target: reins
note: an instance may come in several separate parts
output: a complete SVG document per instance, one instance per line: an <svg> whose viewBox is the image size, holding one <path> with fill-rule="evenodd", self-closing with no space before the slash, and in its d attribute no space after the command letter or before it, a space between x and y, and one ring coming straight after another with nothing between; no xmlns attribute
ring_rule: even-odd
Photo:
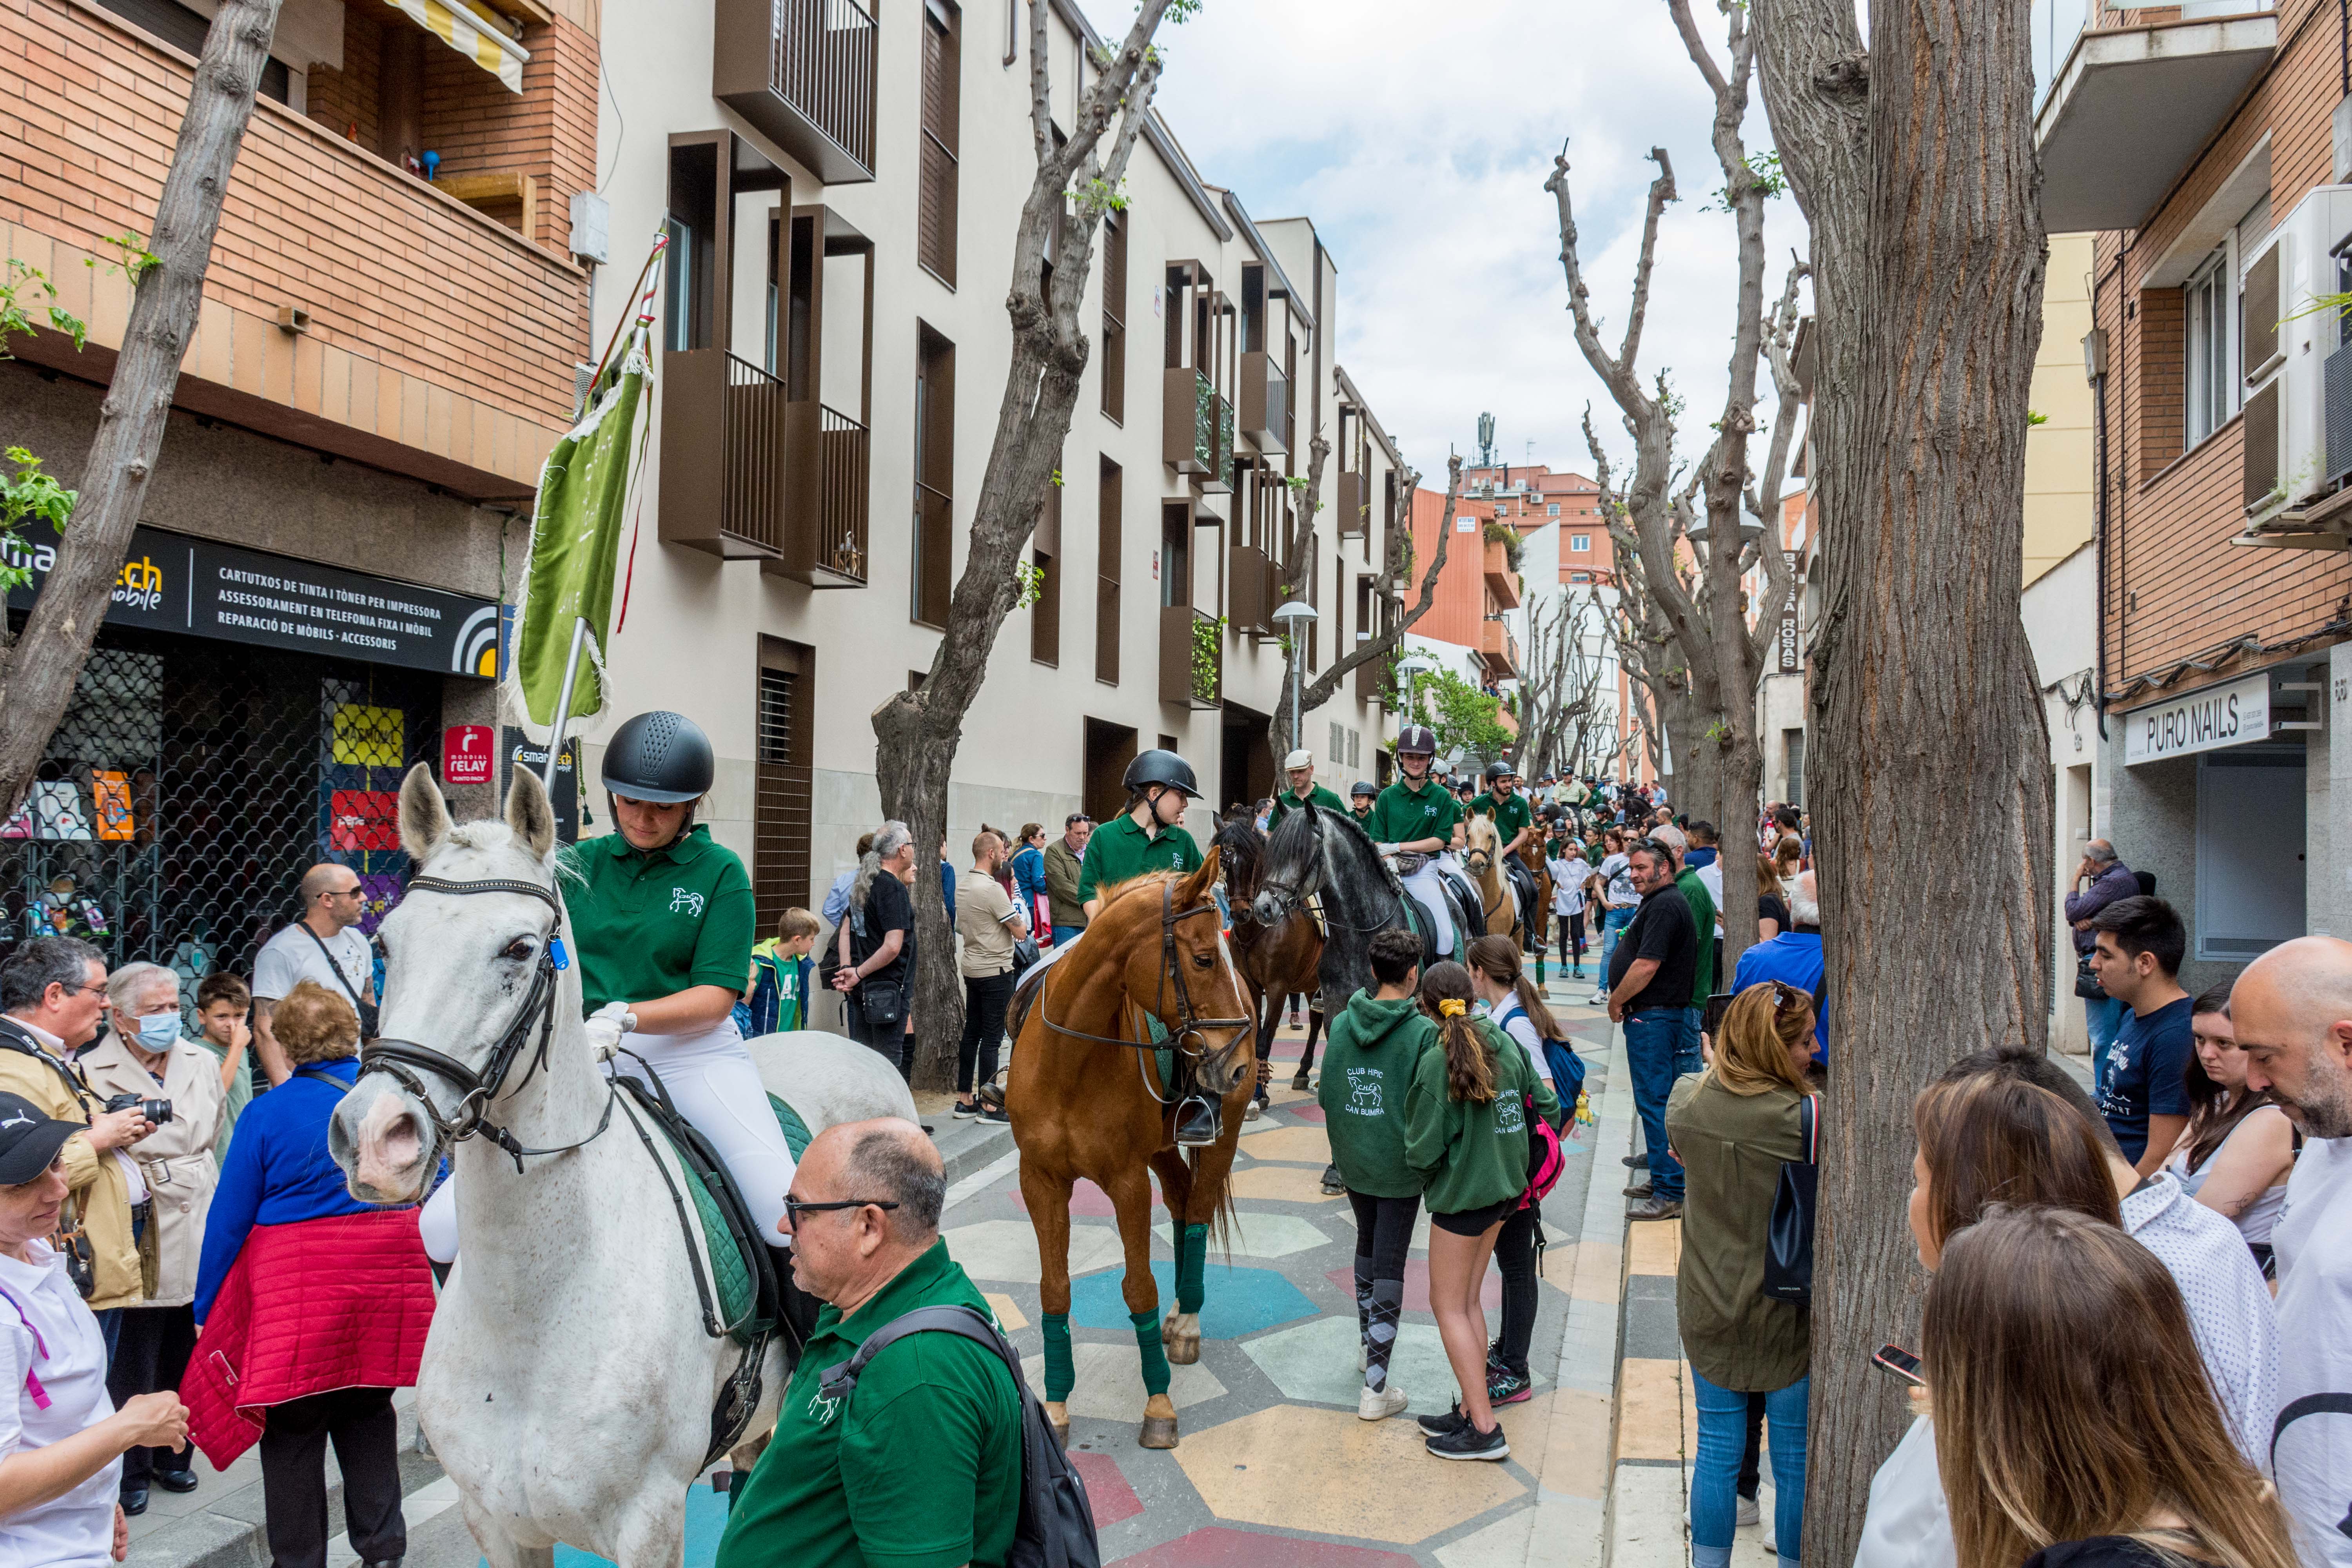
<svg viewBox="0 0 2352 1568"><path fill-rule="evenodd" d="M1262 866L1258 886L1261 895L1274 895L1287 913L1300 907L1310 889L1303 890ZM1320 913L1327 928L1359 936L1374 934L1397 923L1393 919L1361 927L1351 926L1335 918L1327 898ZM1375 861L1394 894L1403 897L1403 889L1385 861L1375 855ZM1320 819L1311 815L1314 808L1309 808L1309 826L1320 858L1324 831Z"/></svg>
<svg viewBox="0 0 2352 1568"><path fill-rule="evenodd" d="M1189 993L1178 977L1175 933L1178 922L1203 914L1217 915L1217 906L1210 900L1178 910L1172 904L1173 880L1162 882L1161 962L1153 1005L1146 1011L1171 1030L1164 1047L1197 1060L1207 1055L1203 1031L1214 1028L1254 1028L1253 1019L1208 1017L1195 1014ZM1162 1047L1150 1037L1148 1028L1141 1039L1103 1035L1077 1029L1052 1020L1048 1006L1049 992L1059 974L1059 965L1044 976L1036 999L1037 1016L1046 1028L1068 1037L1136 1050L1139 1076L1144 1070L1143 1053ZM1175 981L1178 1017L1172 1022L1165 1016L1170 982ZM1144 1085L1154 1100L1163 1104L1171 1101L1151 1089L1147 1077ZM1124 997L1121 1016L1123 1027L1125 1007L1137 1005L1132 997ZM1189 1050L1184 1044L1188 1039L1195 1042Z"/></svg>
<svg viewBox="0 0 2352 1568"><path fill-rule="evenodd" d="M479 1132L513 1159L520 1175L525 1157L564 1153L593 1141L606 1130L612 1119L614 1089L608 1082L606 1104L595 1128L585 1137L572 1143L544 1149L525 1147L508 1129L488 1119L488 1105L507 1093L505 1082L536 1024L539 1042L517 1090L545 1066L554 1024L558 972L570 966L561 938L562 908L554 892L531 881L496 879L462 882L420 875L410 881L409 889L464 896L494 893L521 894L545 902L554 913L522 1008L493 1048L486 1069L478 1072L460 1060L417 1042L386 1037L364 1043L361 1054L362 1070L385 1072L420 1103L442 1143L451 1146ZM445 1079L462 1091L456 1112L445 1117L418 1075L419 1070Z"/></svg>

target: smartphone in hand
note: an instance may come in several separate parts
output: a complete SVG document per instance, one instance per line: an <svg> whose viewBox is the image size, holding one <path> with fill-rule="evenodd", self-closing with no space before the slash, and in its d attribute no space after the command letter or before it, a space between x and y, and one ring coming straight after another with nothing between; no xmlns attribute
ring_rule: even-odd
<svg viewBox="0 0 2352 1568"><path fill-rule="evenodd" d="M1873 1364L1910 1386L1924 1387L1925 1382L1920 1358L1890 1342L1882 1346L1871 1358Z"/></svg>

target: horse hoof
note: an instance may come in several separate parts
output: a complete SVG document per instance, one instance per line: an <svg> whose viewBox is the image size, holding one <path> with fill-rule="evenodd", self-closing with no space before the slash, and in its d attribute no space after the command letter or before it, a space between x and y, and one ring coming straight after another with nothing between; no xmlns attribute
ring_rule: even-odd
<svg viewBox="0 0 2352 1568"><path fill-rule="evenodd" d="M1172 1312L1163 1324L1162 1338L1167 1359L1173 1365L1189 1365L1199 1361L1201 1338L1196 1315Z"/></svg>
<svg viewBox="0 0 2352 1568"><path fill-rule="evenodd" d="M1308 1089L1310 1085L1308 1077L1304 1071L1295 1075L1291 1082L1291 1088L1297 1090L1304 1091Z"/></svg>
<svg viewBox="0 0 2352 1568"><path fill-rule="evenodd" d="M1071 1426L1064 1403L1043 1403L1043 1409L1057 1444L1066 1451Z"/></svg>
<svg viewBox="0 0 2352 1568"><path fill-rule="evenodd" d="M1179 1446L1178 1418L1146 1415L1141 1424L1138 1439L1140 1447L1151 1449L1173 1449Z"/></svg>

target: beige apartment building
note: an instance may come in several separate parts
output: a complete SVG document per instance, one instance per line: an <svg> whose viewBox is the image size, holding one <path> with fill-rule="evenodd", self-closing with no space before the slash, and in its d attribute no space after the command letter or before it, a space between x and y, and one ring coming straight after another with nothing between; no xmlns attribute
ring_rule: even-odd
<svg viewBox="0 0 2352 1568"><path fill-rule="evenodd" d="M870 712L929 669L958 574L1010 360L1004 301L1017 216L1032 179L1025 6L823 0L610 0L603 24L630 47L607 54L597 176L614 238L592 310L599 343L633 306L625 290L656 232L671 236L653 416L625 617L609 649L616 716L659 705L685 711L711 732L720 761L709 821L753 867L762 915L818 898L880 814ZM1117 811L1121 770L1139 749L1171 746L1190 759L1217 805L1271 793L1276 762L1264 733L1284 671L1273 619L1286 527L1318 428L1332 442L1309 550L1307 668L1319 669L1394 608L1393 584L1380 582L1386 529L1406 525L1403 460L1335 358L1341 272L1307 216L1255 221L1240 194L1211 183L1155 114L1094 252L1084 312L1095 345L1055 491L1033 543L1041 595L1006 622L958 752L948 851L961 865L971 829ZM1339 789L1373 769L1383 723L1377 679L1351 681L1303 726L1322 781ZM1072 4L1051 8L1055 116L1066 127L1086 54L1101 43ZM600 748L590 735L582 773L593 779ZM1189 825L1205 840L1208 802Z"/></svg>

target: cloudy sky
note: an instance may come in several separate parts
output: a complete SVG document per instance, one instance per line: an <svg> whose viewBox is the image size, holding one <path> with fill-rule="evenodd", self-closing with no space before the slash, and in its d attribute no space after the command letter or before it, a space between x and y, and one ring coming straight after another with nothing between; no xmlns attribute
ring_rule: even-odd
<svg viewBox="0 0 2352 1568"><path fill-rule="evenodd" d="M1197 20L1162 32L1169 65L1157 102L1208 180L1233 187L1256 219L1310 215L1340 268L1339 357L1411 461L1440 484L1449 447L1475 456L1477 415L1496 414L1497 456L1590 471L1579 422L1587 401L1614 457L1631 449L1607 396L1573 342L1559 254L1556 208L1542 186L1565 138L1588 277L1612 349L1622 330L1654 144L1668 149L1683 197L1664 221L1642 363L1673 371L1699 447L1720 401L1732 322L1735 237L1727 215L1702 211L1722 182L1706 138L1712 101L1658 0L1208 0ZM1787 196L1772 203L1767 300L1777 294L1790 247L1802 245L1802 219ZM1132 0L1081 0L1099 28L1116 38L1133 19ZM1720 53L1721 16L1703 2L1693 7ZM1760 105L1748 130L1751 152L1770 146Z"/></svg>

